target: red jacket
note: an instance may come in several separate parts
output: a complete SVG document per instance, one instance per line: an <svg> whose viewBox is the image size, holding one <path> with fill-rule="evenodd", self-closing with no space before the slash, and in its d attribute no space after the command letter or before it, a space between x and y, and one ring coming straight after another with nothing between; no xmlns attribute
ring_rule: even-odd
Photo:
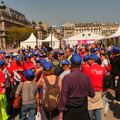
<svg viewBox="0 0 120 120"><path fill-rule="evenodd" d="M96 63L94 63L90 66L92 67L89 67L89 72L86 72L89 74L87 74L90 78L92 84L95 91L102 91L103 89L103 79L104 77L107 73L106 69L100 65Z"/></svg>
<svg viewBox="0 0 120 120"><path fill-rule="evenodd" d="M5 81L5 76L1 70L0 71L0 94L2 94L2 91L5 89L1 87L1 83L4 83Z"/></svg>
<svg viewBox="0 0 120 120"><path fill-rule="evenodd" d="M12 74L13 76L12 77L14 77L14 71L16 71L20 76L22 81L23 77L23 71L24 73L23 65L21 61L17 63L15 60L13 60L10 65L10 69L12 70ZM13 78L13 79L14 79L15 78Z"/></svg>
<svg viewBox="0 0 120 120"><path fill-rule="evenodd" d="M32 69L36 68L35 67L35 66L30 60L26 60L23 65L25 70Z"/></svg>
<svg viewBox="0 0 120 120"><path fill-rule="evenodd" d="M82 64L81 69L83 73L88 74L89 74L89 73L90 68L89 70L90 66L88 63L89 62L84 62L86 63Z"/></svg>

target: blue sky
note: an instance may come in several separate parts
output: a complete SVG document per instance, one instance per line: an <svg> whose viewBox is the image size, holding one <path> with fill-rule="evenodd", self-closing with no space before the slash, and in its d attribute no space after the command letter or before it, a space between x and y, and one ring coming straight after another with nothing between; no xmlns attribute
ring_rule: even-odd
<svg viewBox="0 0 120 120"><path fill-rule="evenodd" d="M3 0L7 6L8 6L21 12L25 14L28 19L28 20L33 21L31 20L40 21L40 20L48 22L49 24L58 25L62 25L64 22L68 21L81 22L120 22L120 0Z"/></svg>

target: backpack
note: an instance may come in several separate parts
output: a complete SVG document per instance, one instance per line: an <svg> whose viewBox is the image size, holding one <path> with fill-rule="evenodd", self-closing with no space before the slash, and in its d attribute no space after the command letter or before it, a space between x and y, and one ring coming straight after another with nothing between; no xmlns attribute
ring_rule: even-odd
<svg viewBox="0 0 120 120"><path fill-rule="evenodd" d="M56 80L54 85L51 85L48 80L46 76L44 79L46 87L45 92L44 96L43 94L42 104L45 109L47 112L51 112L57 110L58 108L58 103L60 94L60 90L58 86L58 80L59 80L57 76L56 79Z"/></svg>

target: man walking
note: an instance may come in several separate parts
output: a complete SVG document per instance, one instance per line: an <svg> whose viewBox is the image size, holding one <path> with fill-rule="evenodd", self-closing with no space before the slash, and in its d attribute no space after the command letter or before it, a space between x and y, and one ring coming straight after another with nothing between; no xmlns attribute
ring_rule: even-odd
<svg viewBox="0 0 120 120"><path fill-rule="evenodd" d="M95 94L89 78L84 74L80 71L80 67L82 59L78 54L73 54L71 58L71 66L72 68L71 73L65 76L62 81L62 89L59 104L59 120L90 120L90 118L87 106L88 101L87 100L87 96L92 97L94 97Z"/></svg>

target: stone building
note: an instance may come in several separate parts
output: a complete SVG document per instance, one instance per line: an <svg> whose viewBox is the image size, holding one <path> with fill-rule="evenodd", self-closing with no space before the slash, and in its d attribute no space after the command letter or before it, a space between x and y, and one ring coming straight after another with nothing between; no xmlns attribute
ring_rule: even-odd
<svg viewBox="0 0 120 120"><path fill-rule="evenodd" d="M6 48L6 42L7 32L7 28L14 26L19 27L30 26L30 22L26 19L25 15L19 12L8 7L3 4L1 5L0 6L0 48L3 49L1 48Z"/></svg>
<svg viewBox="0 0 120 120"><path fill-rule="evenodd" d="M64 38L70 37L71 36L76 35L83 32L87 31L95 33L101 35L105 36L109 36L113 34L118 30L119 24L117 23L102 23L98 22L94 23L77 23L71 22L67 22L63 24L64 28L63 30L64 32Z"/></svg>

